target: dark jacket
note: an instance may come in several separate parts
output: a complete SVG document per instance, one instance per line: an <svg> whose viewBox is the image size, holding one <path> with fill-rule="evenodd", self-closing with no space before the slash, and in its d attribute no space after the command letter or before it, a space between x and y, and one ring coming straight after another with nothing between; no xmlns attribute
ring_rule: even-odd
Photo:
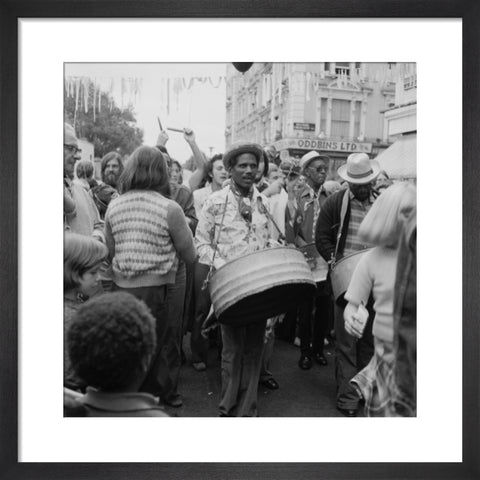
<svg viewBox="0 0 480 480"><path fill-rule="evenodd" d="M335 261L337 261L343 257L349 225L350 218L351 204L350 200L351 194L349 189L345 190L341 190L329 196L321 209L317 223L315 237L316 248L323 258L328 262L332 260L332 257L335 253L338 231L340 227L341 219L341 212L344 195L347 199L347 206L337 253ZM372 188L370 195L370 201L373 201L379 194Z"/></svg>
<svg viewBox="0 0 480 480"><path fill-rule="evenodd" d="M399 244L398 258L395 287L394 308L394 344L396 353L395 370L396 387L395 402L397 413L403 416L416 416L416 321L417 317L416 300L416 217L413 213L407 222Z"/></svg>
<svg viewBox="0 0 480 480"><path fill-rule="evenodd" d="M294 243L296 246L301 247L314 241L313 220L314 222L314 203L316 200L313 190L306 184L296 199L297 203L297 207L293 219L288 208L286 210L286 235L288 243ZM321 210L328 197L327 192L322 188L318 197L319 206ZM319 256L314 245L303 250L307 254L312 257Z"/></svg>
<svg viewBox="0 0 480 480"><path fill-rule="evenodd" d="M196 227L198 223L198 218L197 220L194 204L193 194L188 187L171 182L170 185L170 191L171 199L173 200L181 206L187 220L189 226L193 234L195 234Z"/></svg>
<svg viewBox="0 0 480 480"><path fill-rule="evenodd" d="M341 190L329 196L324 203L321 209L316 226L315 239L316 248L322 257L329 263L335 250L338 232L341 220L341 210L343 198L345 194L349 190ZM350 199L348 196L348 205L342 229L342 233L337 254L337 260L343 256L350 217Z"/></svg>

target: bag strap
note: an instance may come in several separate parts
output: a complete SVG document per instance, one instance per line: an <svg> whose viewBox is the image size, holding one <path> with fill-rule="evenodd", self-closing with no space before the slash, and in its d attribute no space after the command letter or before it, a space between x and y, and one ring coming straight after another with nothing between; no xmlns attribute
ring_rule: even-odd
<svg viewBox="0 0 480 480"><path fill-rule="evenodd" d="M282 242L286 240L285 235L284 235L274 219L272 215L263 202L262 198L259 195L257 198L257 207L259 211L260 212L266 215L266 216L276 229L278 231L279 237L278 237Z"/></svg>
<svg viewBox="0 0 480 480"><path fill-rule="evenodd" d="M337 238L334 256L333 255L332 263L335 264L337 257L340 240L342 233L345 218L348 207L349 191L350 190L346 189L342 199L342 203L340 215L340 224L337 236Z"/></svg>

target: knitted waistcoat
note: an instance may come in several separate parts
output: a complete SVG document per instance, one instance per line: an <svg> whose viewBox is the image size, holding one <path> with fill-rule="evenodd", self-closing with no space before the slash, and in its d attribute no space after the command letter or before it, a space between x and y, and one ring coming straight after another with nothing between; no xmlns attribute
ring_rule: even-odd
<svg viewBox="0 0 480 480"><path fill-rule="evenodd" d="M115 244L115 250L112 262L113 272L113 280L118 286L126 288L161 285L174 282L178 261L169 231L168 220L168 211L169 205L172 201L153 191L134 190L126 193L111 201L105 217L105 221L112 234Z"/></svg>

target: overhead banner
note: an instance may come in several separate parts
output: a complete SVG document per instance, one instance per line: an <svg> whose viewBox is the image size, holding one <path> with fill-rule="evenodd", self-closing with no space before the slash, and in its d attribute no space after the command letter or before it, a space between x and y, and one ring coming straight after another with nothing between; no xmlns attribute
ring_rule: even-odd
<svg viewBox="0 0 480 480"><path fill-rule="evenodd" d="M357 142L338 141L315 139L287 138L275 142L274 145L277 151L288 149L307 149L353 153L357 152L362 153L371 153L373 144L364 142L361 143Z"/></svg>

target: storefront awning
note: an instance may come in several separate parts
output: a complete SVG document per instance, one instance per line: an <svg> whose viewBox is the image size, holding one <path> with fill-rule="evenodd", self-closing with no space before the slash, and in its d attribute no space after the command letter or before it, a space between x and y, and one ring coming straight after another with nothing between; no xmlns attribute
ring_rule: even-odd
<svg viewBox="0 0 480 480"><path fill-rule="evenodd" d="M402 136L389 147L381 153L375 158L379 163L382 169L393 179L399 179L416 178L417 174L417 166L416 145L417 135L415 133Z"/></svg>

